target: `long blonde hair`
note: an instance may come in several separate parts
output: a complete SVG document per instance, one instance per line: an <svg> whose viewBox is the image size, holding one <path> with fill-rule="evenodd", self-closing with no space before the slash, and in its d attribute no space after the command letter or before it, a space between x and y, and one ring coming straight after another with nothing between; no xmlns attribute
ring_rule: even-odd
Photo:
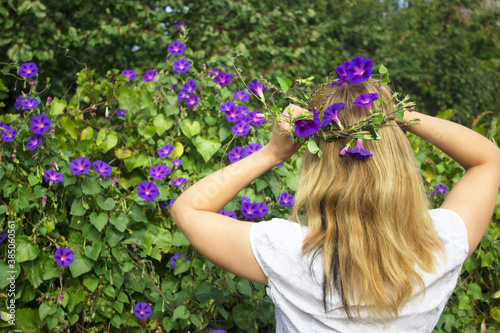
<svg viewBox="0 0 500 333"><path fill-rule="evenodd" d="M361 307L368 309L369 317L396 318L402 306L406 304L415 292L426 289L418 271L433 272L437 253L444 253L428 211L430 207L412 147L403 131L391 120L378 131L383 140L376 141L364 141L364 147L374 155L366 160L359 160L338 154L347 143L347 138L329 142L315 138L324 155L320 158L308 152L304 154L296 196L291 218L309 227L302 249L305 254L321 255L325 274L323 285L325 311L327 311L327 297L335 290L343 302L343 307L351 320L354 311L359 318ZM325 109L333 103L342 102L346 104L337 115L344 126L354 124L369 115L367 108L353 105L354 99L361 94L378 92L388 101L391 95L390 88L371 79L361 83L332 88L328 85L319 86L311 101L311 106L316 108L321 118ZM393 104L384 105L386 114L393 112Z"/></svg>

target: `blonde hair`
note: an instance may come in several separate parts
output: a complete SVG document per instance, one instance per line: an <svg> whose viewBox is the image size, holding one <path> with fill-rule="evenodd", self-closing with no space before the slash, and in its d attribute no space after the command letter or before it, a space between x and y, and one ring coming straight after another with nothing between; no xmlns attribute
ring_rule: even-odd
<svg viewBox="0 0 500 333"><path fill-rule="evenodd" d="M378 131L383 140L377 141L364 141L364 148L374 155L364 161L338 155L348 141L344 137L330 143L315 137L316 142L323 153L322 157L306 152L303 158L298 186L291 218L309 227L302 249L305 254L312 254L314 258L321 253L324 270L323 292L325 311L327 311L327 296L336 291L343 302L343 307L351 320L353 311L360 317L360 307L367 309L369 317L390 318L397 317L401 307L407 303L413 294L426 289L418 271L434 272L437 251L445 254L428 212L430 207L412 147L402 130L392 120ZM354 124L369 115L367 108L353 105L354 99L361 94L379 92L387 102L391 96L390 88L371 79L361 83L332 88L328 85L318 86L311 101L311 106L316 108L321 118L325 109L333 103L342 102L346 104L337 115L344 126ZM384 106L386 114L393 112L393 102Z"/></svg>

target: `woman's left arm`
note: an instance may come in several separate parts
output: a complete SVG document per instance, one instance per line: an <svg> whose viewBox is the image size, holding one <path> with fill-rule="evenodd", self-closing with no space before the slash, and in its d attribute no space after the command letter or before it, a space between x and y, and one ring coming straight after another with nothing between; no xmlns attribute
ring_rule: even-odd
<svg viewBox="0 0 500 333"><path fill-rule="evenodd" d="M250 247L250 230L252 223L240 221L217 213L242 190L253 181L271 168L284 161L296 152L300 147L301 143L293 143L290 137L287 122L282 122L275 125L272 139L266 146L241 160L209 175L187 189L175 202L172 208L172 217L191 244L204 256L214 264L230 272L247 279L265 284L267 284L267 278L258 264ZM294 116L306 110L293 106Z"/></svg>

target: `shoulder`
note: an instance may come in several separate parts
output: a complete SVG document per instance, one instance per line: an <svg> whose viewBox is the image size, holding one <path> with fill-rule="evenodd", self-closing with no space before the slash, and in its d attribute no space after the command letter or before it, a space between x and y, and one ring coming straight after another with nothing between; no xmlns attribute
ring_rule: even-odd
<svg viewBox="0 0 500 333"><path fill-rule="evenodd" d="M449 209L439 208L428 211L433 220L435 229L446 251L448 256L453 255L460 261L465 262L469 250L467 230L463 221L457 213Z"/></svg>

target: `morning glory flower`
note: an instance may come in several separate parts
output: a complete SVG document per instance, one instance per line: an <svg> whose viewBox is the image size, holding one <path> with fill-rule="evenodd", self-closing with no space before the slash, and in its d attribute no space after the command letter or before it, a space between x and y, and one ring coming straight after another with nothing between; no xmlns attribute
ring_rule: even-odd
<svg viewBox="0 0 500 333"><path fill-rule="evenodd" d="M235 91L233 94L233 99L238 99L242 102L244 103L249 100L249 96L245 91L241 90L242 91Z"/></svg>
<svg viewBox="0 0 500 333"><path fill-rule="evenodd" d="M27 96L25 97L22 95L21 95L17 97L15 103L15 108L20 111L24 109L23 108L22 103L30 99L29 95L25 95Z"/></svg>
<svg viewBox="0 0 500 333"><path fill-rule="evenodd" d="M171 173L171 169L167 166L157 165L158 166L151 167L150 170L150 176L155 179L159 180Z"/></svg>
<svg viewBox="0 0 500 333"><path fill-rule="evenodd" d="M49 127L51 126L51 121L45 114L41 114L32 118L31 123L30 129L33 133L38 134L42 134L48 131L49 131Z"/></svg>
<svg viewBox="0 0 500 333"><path fill-rule="evenodd" d="M257 210L258 214L257 218L261 218L265 216L269 211L269 210L266 203L264 202L259 202L261 203L256 203L257 207Z"/></svg>
<svg viewBox="0 0 500 333"><path fill-rule="evenodd" d="M112 167L108 164L104 162L101 160L97 160L92 164L97 173L105 178L109 176L111 176L110 175L112 171Z"/></svg>
<svg viewBox="0 0 500 333"><path fill-rule="evenodd" d="M127 77L130 81L137 77L137 76L134 71L135 70L122 70L121 75L123 75Z"/></svg>
<svg viewBox="0 0 500 333"><path fill-rule="evenodd" d="M229 109L229 111L224 112L224 114L226 118L229 122L237 122L241 121L243 116L242 114L237 107L233 107Z"/></svg>
<svg viewBox="0 0 500 333"><path fill-rule="evenodd" d="M5 240L7 235L7 231L6 230L2 230L4 231L0 232L0 243L1 243Z"/></svg>
<svg viewBox="0 0 500 333"><path fill-rule="evenodd" d="M181 253L177 253L170 258L170 262L173 268L175 269L177 259L180 257L181 257L185 258L185 262L189 261L189 258L185 255Z"/></svg>
<svg viewBox="0 0 500 333"><path fill-rule="evenodd" d="M221 73L220 71L216 77L215 75L214 82L217 84L222 87L222 86L226 86L230 84L232 78L230 74L221 71Z"/></svg>
<svg viewBox="0 0 500 333"><path fill-rule="evenodd" d="M184 87L177 95L177 100L180 102L184 100L188 95L187 91Z"/></svg>
<svg viewBox="0 0 500 333"><path fill-rule="evenodd" d="M152 313L152 311L151 307L148 303L142 302L137 302L133 310L136 317L140 319L145 319L149 317Z"/></svg>
<svg viewBox="0 0 500 333"><path fill-rule="evenodd" d="M183 24L185 24L183 23L187 21L185 20L183 20L174 25L174 27L177 27L180 28L183 32L184 30L185 29Z"/></svg>
<svg viewBox="0 0 500 333"><path fill-rule="evenodd" d="M267 87L263 88L263 84L262 82L258 82L255 78L254 80L252 80L250 84L247 85L247 88L249 92L255 95L257 95L261 98L264 98L263 92L269 88Z"/></svg>
<svg viewBox="0 0 500 333"><path fill-rule="evenodd" d="M256 204L248 202L243 202L240 208L240 210L245 217L249 219L252 219L257 218L258 212L258 208L256 205Z"/></svg>
<svg viewBox="0 0 500 333"><path fill-rule="evenodd" d="M355 83L359 83L369 79L372 73L373 63L371 59L358 56L350 61L349 65L345 70L348 78L350 82Z"/></svg>
<svg viewBox="0 0 500 333"><path fill-rule="evenodd" d="M250 128L250 124L244 121L241 121L236 124L236 125L232 127L232 131L235 136L243 136L245 135L249 132Z"/></svg>
<svg viewBox="0 0 500 333"><path fill-rule="evenodd" d="M148 70L146 74L143 76L143 80L147 82L148 82L152 81L157 74L157 71L153 70Z"/></svg>
<svg viewBox="0 0 500 333"><path fill-rule="evenodd" d="M258 143L250 143L252 144L248 144L245 151L245 156L248 156L256 152L262 148L262 144Z"/></svg>
<svg viewBox="0 0 500 333"><path fill-rule="evenodd" d="M221 105L220 104L219 111L222 112L227 112L236 107L235 103L231 101L229 101L225 103Z"/></svg>
<svg viewBox="0 0 500 333"><path fill-rule="evenodd" d="M431 193L431 196L434 197L438 194L446 194L447 192L447 187L441 184L437 185L434 191L434 192Z"/></svg>
<svg viewBox="0 0 500 333"><path fill-rule="evenodd" d="M277 198L277 199L281 206L286 207L288 207L293 206L294 202L294 196L286 192L282 192Z"/></svg>
<svg viewBox="0 0 500 333"><path fill-rule="evenodd" d="M228 157L231 163L234 163L240 160L244 157L245 157L245 148L238 146L234 146L228 154Z"/></svg>
<svg viewBox="0 0 500 333"><path fill-rule="evenodd" d="M63 247L59 247L55 252L54 254L54 258L56 262L59 266L65 267L68 266L74 262L74 255L72 250L68 248Z"/></svg>
<svg viewBox="0 0 500 333"><path fill-rule="evenodd" d="M56 170L50 169L44 172L45 181L47 182L58 183L64 181L64 175L61 173L54 171Z"/></svg>
<svg viewBox="0 0 500 333"><path fill-rule="evenodd" d="M265 121L265 116L261 113L258 111L252 111L254 112L250 112L247 119L250 123L251 124L257 126L262 126Z"/></svg>
<svg viewBox="0 0 500 333"><path fill-rule="evenodd" d="M196 82L194 80L190 80L186 82L183 87L187 92L187 93L192 94L197 86Z"/></svg>
<svg viewBox="0 0 500 333"><path fill-rule="evenodd" d="M159 190L157 186L154 183L149 181L145 181L140 183L137 188L137 192L138 196L145 200L150 201L154 200L158 195L159 194Z"/></svg>
<svg viewBox="0 0 500 333"><path fill-rule="evenodd" d="M170 54L175 55L182 55L183 51L184 53L185 45L181 42L177 41L173 41L168 47L168 50Z"/></svg>
<svg viewBox="0 0 500 333"><path fill-rule="evenodd" d="M10 129L2 133L2 139L7 142L9 141L13 141L16 138L17 134L17 130L15 129Z"/></svg>
<svg viewBox="0 0 500 333"><path fill-rule="evenodd" d="M20 66L19 70L19 74L23 77L26 78L30 78L37 74L38 73L38 69L35 63L31 62L27 62L29 63L24 63Z"/></svg>
<svg viewBox="0 0 500 333"><path fill-rule="evenodd" d="M158 150L158 153L159 157L163 158L167 157L171 154L175 147L174 145L167 144Z"/></svg>
<svg viewBox="0 0 500 333"><path fill-rule="evenodd" d="M230 217L236 219L237 219L237 216L235 212L234 211L222 210L219 213L219 214Z"/></svg>
<svg viewBox="0 0 500 333"><path fill-rule="evenodd" d="M325 110L322 125L321 123L321 128L324 128L329 125L332 121L332 120L338 125L340 129L344 129L340 122L338 118L338 113L345 105L345 103L334 103L331 105Z"/></svg>
<svg viewBox="0 0 500 333"><path fill-rule="evenodd" d="M200 99L199 97L194 95L190 95L185 101L187 107L190 108L197 106L198 103Z"/></svg>
<svg viewBox="0 0 500 333"><path fill-rule="evenodd" d="M180 188L181 188L183 184L187 181L187 179L183 177L180 177L176 179L172 181L171 181L170 185L179 187Z"/></svg>
<svg viewBox="0 0 500 333"><path fill-rule="evenodd" d="M242 203L246 203L244 202L250 203L251 201L251 199L245 196L241 198L240 197L240 202Z"/></svg>
<svg viewBox="0 0 500 333"><path fill-rule="evenodd" d="M354 104L360 107L366 106L369 112L371 112L372 108L372 107L371 103L377 100L379 97L378 93L369 93L367 94L363 94L357 97L353 103Z"/></svg>
<svg viewBox="0 0 500 333"><path fill-rule="evenodd" d="M29 150L33 150L42 144L42 136L39 134L35 134L30 137L26 146L27 149Z"/></svg>
<svg viewBox="0 0 500 333"><path fill-rule="evenodd" d="M174 159L171 161L174 167L178 167L182 165L183 162L181 160L177 159Z"/></svg>
<svg viewBox="0 0 500 333"><path fill-rule="evenodd" d="M121 109L117 111L116 115L119 116L125 116L126 114L126 110L122 109Z"/></svg>
<svg viewBox="0 0 500 333"><path fill-rule="evenodd" d="M243 105L239 105L234 108L244 116L247 116L249 114L249 110L244 106Z"/></svg>
<svg viewBox="0 0 500 333"><path fill-rule="evenodd" d="M175 72L180 73L185 73L190 67L190 62L184 58L181 58L173 63L173 68Z"/></svg>
<svg viewBox="0 0 500 333"><path fill-rule="evenodd" d="M25 109L31 110L38 106L39 105L39 101L33 98L30 98L22 102L22 108Z"/></svg>
<svg viewBox="0 0 500 333"><path fill-rule="evenodd" d="M357 143L355 148L351 150L347 150L346 153L349 156L356 159L363 160L368 158L374 155L363 148L363 140L361 139L357 139Z"/></svg>
<svg viewBox="0 0 500 333"><path fill-rule="evenodd" d="M341 80L348 80L348 78L346 70L350 64L350 61L345 61L340 65L336 67L336 72L338 73L340 81Z"/></svg>
<svg viewBox="0 0 500 333"><path fill-rule="evenodd" d="M227 331L225 330L213 330L208 333L227 333Z"/></svg>
<svg viewBox="0 0 500 333"><path fill-rule="evenodd" d="M308 137L317 133L320 127L320 121L319 116L315 108L310 111L313 115L313 119L311 120L302 119L295 121L295 128L293 132L296 135L300 137Z"/></svg>
<svg viewBox="0 0 500 333"><path fill-rule="evenodd" d="M85 174L89 171L91 166L91 162L85 157L79 157L71 162L70 165L70 170L73 174L78 175Z"/></svg>

